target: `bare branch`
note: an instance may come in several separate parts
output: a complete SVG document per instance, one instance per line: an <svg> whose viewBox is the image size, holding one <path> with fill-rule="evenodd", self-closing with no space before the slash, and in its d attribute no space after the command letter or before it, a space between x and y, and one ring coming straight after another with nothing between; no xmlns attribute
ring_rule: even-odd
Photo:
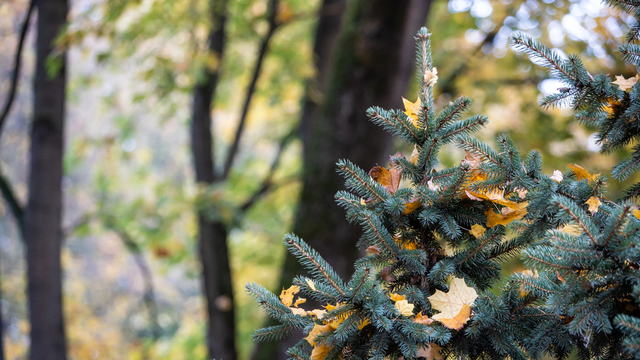
<svg viewBox="0 0 640 360"><path fill-rule="evenodd" d="M22 51L29 26L30 19L37 0L31 0L21 30L18 46L16 50L14 62L14 68L10 88L1 114L0 112L0 138L1 136L4 123L10 111L14 101L18 83L20 72L22 56Z"/></svg>
<svg viewBox="0 0 640 360"><path fill-rule="evenodd" d="M229 174L235 158L239 149L239 145L245 126L249 108L254 94L256 86L270 41L276 30L280 25L276 18L279 0L270 0L269 28L266 34L263 38L260 45L258 54L251 81L245 95L245 99L239 123L235 135L234 140L228 152L226 160L224 164L222 179L223 180L227 178Z"/></svg>
<svg viewBox="0 0 640 360"><path fill-rule="evenodd" d="M105 227L117 234L127 249L133 257L135 262L141 273L144 285L144 291L143 300L148 312L151 330L154 341L160 337L161 329L158 322L158 308L156 300L153 279L151 271L144 257L143 252L138 244L128 232L117 225L115 219L112 215L107 215L104 221Z"/></svg>
<svg viewBox="0 0 640 360"><path fill-rule="evenodd" d="M258 190L254 192L250 198L246 202L240 206L240 210L243 214L245 212L252 206L263 196L270 190L273 185L273 178L278 167L283 153L287 146L295 136L297 132L297 127L296 127L281 139L279 144L278 151L271 164L269 171L266 176Z"/></svg>
<svg viewBox="0 0 640 360"><path fill-rule="evenodd" d="M23 214L24 210L18 201L11 185L4 176L0 174L0 190L2 194L18 224L19 229L21 234L21 238L24 239L24 218Z"/></svg>

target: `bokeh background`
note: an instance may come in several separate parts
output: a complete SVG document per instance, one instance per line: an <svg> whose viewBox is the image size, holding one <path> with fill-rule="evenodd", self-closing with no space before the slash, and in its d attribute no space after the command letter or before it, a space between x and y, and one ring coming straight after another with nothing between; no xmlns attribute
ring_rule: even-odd
<svg viewBox="0 0 640 360"><path fill-rule="evenodd" d="M207 52L207 39L213 26L208 9L215 1L193 0L70 0L69 24L56 43L60 50L68 52L64 173L61 183L64 199L62 264L64 304L69 359L206 359L207 304L202 288L202 269L198 254L198 213L204 214L226 228L236 313L236 344L239 359L250 359L256 350L250 334L266 320L256 304L244 291L244 284L250 280L276 290L285 258L281 237L292 229L300 204L308 200L300 194L309 164L303 156L307 134L300 129L305 101L325 102L314 45L320 17L328 11L340 15L357 0L335 1L331 8L319 0L228 0L225 56ZM509 134L523 153L535 148L543 153L545 171L568 170L566 163L576 163L609 179L608 170L626 152L601 156L592 130L573 121L571 108L539 108L538 99L563 85L509 46L509 35L522 31L564 54L579 53L592 73L633 76L638 70L625 66L615 51L634 20L598 0L432 0L424 26L429 27L439 79L435 89L439 108L463 94L474 99L473 113L486 113L490 124L477 136L492 144L497 134ZM15 220L6 202L0 201L0 298L5 359L26 359L29 346L29 323L27 311L25 248ZM0 138L0 175L11 184L20 203L27 200L29 132L32 117L35 28L34 19L27 34L16 98ZM227 177L208 185L196 183L189 135L194 88L208 70L220 72L213 109L212 149L217 171L222 172L240 123L248 94L252 96L246 112L246 124ZM19 34L29 2L25 0L0 0L0 102L5 103L9 91ZM451 145L442 155L442 166L458 164L465 154ZM411 149L398 142L389 146L380 138L380 147L393 155L397 150L409 156ZM330 133L357 146L359 139L335 126ZM623 185L612 179L608 196L619 199ZM416 99L416 84L410 83L402 93L411 101ZM321 210L343 218L343 211L335 205ZM403 100L399 96L391 106L401 109ZM345 16L337 31L350 26ZM217 306L224 308L229 299L219 298ZM339 240L354 245L357 237ZM262 58L259 51L266 38L267 42ZM367 122L364 112L358 121ZM269 22L274 15L277 27Z"/></svg>

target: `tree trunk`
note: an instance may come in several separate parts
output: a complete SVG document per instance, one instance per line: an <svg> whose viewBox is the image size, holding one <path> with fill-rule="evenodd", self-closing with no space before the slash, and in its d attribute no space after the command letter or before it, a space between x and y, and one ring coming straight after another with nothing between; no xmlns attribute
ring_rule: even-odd
<svg viewBox="0 0 640 360"><path fill-rule="evenodd" d="M66 54L60 54L55 60L60 62L59 70L52 76L47 71L46 61L53 49L53 42L62 29L66 22L68 10L67 0L50 0L37 2L38 15L37 30L37 61L34 88L34 116L31 132L31 143L28 186L29 190L29 198L25 213L25 239L27 250L29 312L31 326L30 337L30 360L64 360L67 356L63 318L62 295L62 273L60 256L62 239L61 219L62 209L61 179L64 142L64 122L66 71Z"/></svg>
<svg viewBox="0 0 640 360"><path fill-rule="evenodd" d="M235 345L235 322L233 292L227 245L227 230L223 223L210 219L201 208L198 212L198 237L200 258L202 266L203 289L208 313L207 347L210 359L235 360L237 356ZM209 186L215 182L214 167L211 109L219 76L219 69L212 69L207 71L202 81L195 87L194 92L191 132L192 150L197 183ZM210 8L212 27L209 38L209 51L221 58L224 50L225 42L226 0L219 1L211 0Z"/></svg>
<svg viewBox="0 0 640 360"><path fill-rule="evenodd" d="M315 249L331 264L339 275L348 279L353 271L353 265L358 256L355 244L362 234L359 227L348 223L334 201L335 192L344 188L344 180L337 175L335 163L342 158L347 158L367 171L377 163L386 164L392 138L380 128L367 120L365 110L374 105L389 108L402 108L401 98L409 82L414 61L414 37L420 27L424 25L431 6L431 0L350 0L348 4L333 53L330 69L323 75L327 77L326 90L321 102L317 105L307 102L303 116L304 164L302 193L293 232ZM253 359L287 359L285 352L297 339L276 343L260 343ZM288 254L283 267L279 289L290 286L293 276L305 273L294 257ZM322 16L316 35L315 51L332 49L326 45L319 46L318 42L326 39L325 31L335 31L335 27L322 26ZM326 59L327 54L316 53L317 59Z"/></svg>

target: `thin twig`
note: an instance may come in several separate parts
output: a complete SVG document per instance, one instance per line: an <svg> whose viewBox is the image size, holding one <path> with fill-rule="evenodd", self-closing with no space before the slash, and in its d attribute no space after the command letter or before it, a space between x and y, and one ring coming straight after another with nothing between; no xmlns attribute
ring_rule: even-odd
<svg viewBox="0 0 640 360"><path fill-rule="evenodd" d="M21 238L24 239L24 224L23 207L19 203L16 197L11 185L4 176L0 174L0 190L2 194L9 206L10 210L14 216L18 224L19 230L21 234Z"/></svg>
<svg viewBox="0 0 640 360"><path fill-rule="evenodd" d="M246 202L240 206L240 211L243 213L253 206L258 200L270 190L273 185L273 178L278 167L283 153L287 146L295 136L297 133L297 127L296 127L281 139L279 144L278 151L271 164L269 171L266 176L258 190L254 192L250 198Z"/></svg>
<svg viewBox="0 0 640 360"><path fill-rule="evenodd" d="M37 0L31 0L21 29L19 41L14 60L14 70L8 95L0 117L0 138L1 136L4 123L10 111L14 101L18 83L20 72L22 56L22 51L29 26L30 19Z"/></svg>
<svg viewBox="0 0 640 360"><path fill-rule="evenodd" d="M222 176L222 180L226 179L229 174L235 158L239 149L239 145L245 126L248 113L255 89L270 41L279 25L276 17L278 10L278 6L279 0L271 0L270 3L269 26L267 33L263 38L260 45L258 55L250 84L245 95L245 99L239 123L235 135L234 140L229 150L224 166Z"/></svg>
<svg viewBox="0 0 640 360"><path fill-rule="evenodd" d="M158 308L156 300L153 279L151 271L143 255L143 251L133 238L128 232L116 225L115 220L112 216L108 216L104 221L105 227L116 233L125 246L125 247L132 255L136 264L140 271L143 279L145 289L143 297L144 303L147 308L151 324L151 329L153 340L156 341L160 336L161 329L158 322Z"/></svg>

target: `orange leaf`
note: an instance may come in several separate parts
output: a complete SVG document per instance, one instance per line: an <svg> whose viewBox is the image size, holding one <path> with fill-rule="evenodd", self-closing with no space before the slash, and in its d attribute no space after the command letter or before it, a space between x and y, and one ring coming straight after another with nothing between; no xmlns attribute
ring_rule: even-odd
<svg viewBox="0 0 640 360"><path fill-rule="evenodd" d="M425 346L423 346L419 347L417 353L417 357L423 357L427 360L444 360L444 359L440 353L442 349L441 347L434 343L430 343Z"/></svg>
<svg viewBox="0 0 640 360"><path fill-rule="evenodd" d="M400 184L401 178L401 170L394 168L389 169L383 168L379 166L375 166L369 171L369 175L376 181L385 187L392 194L396 192Z"/></svg>
<svg viewBox="0 0 640 360"><path fill-rule="evenodd" d="M405 215L409 214L419 208L422 204L423 203L419 200L414 200L413 202L407 203L404 204L405 208L404 213Z"/></svg>
<svg viewBox="0 0 640 360"><path fill-rule="evenodd" d="M515 220L522 219L527 213L526 208L529 202L524 202L522 203L512 203L516 205L509 206L505 206L501 211L501 213L495 213L492 209L488 209L485 213L487 217L487 227L492 228L498 225L502 225L506 226L511 222Z"/></svg>
<svg viewBox="0 0 640 360"><path fill-rule="evenodd" d="M419 323L426 325L429 325L435 321L427 316L422 315L422 312L421 312L417 314L415 320L414 318L414 322Z"/></svg>
<svg viewBox="0 0 640 360"><path fill-rule="evenodd" d="M404 300L407 298L403 295L401 295L396 293L393 293L389 294L390 297L394 302L402 300Z"/></svg>
<svg viewBox="0 0 640 360"><path fill-rule="evenodd" d="M592 175L584 168L579 165L575 164L567 164L574 172L576 175L578 180L588 179L589 180L595 179L599 174Z"/></svg>
<svg viewBox="0 0 640 360"><path fill-rule="evenodd" d="M460 311L455 317L451 318L440 318L436 320L442 323L446 327L450 329L459 330L463 328L466 323L469 319L471 314L471 307L468 305L464 305Z"/></svg>

